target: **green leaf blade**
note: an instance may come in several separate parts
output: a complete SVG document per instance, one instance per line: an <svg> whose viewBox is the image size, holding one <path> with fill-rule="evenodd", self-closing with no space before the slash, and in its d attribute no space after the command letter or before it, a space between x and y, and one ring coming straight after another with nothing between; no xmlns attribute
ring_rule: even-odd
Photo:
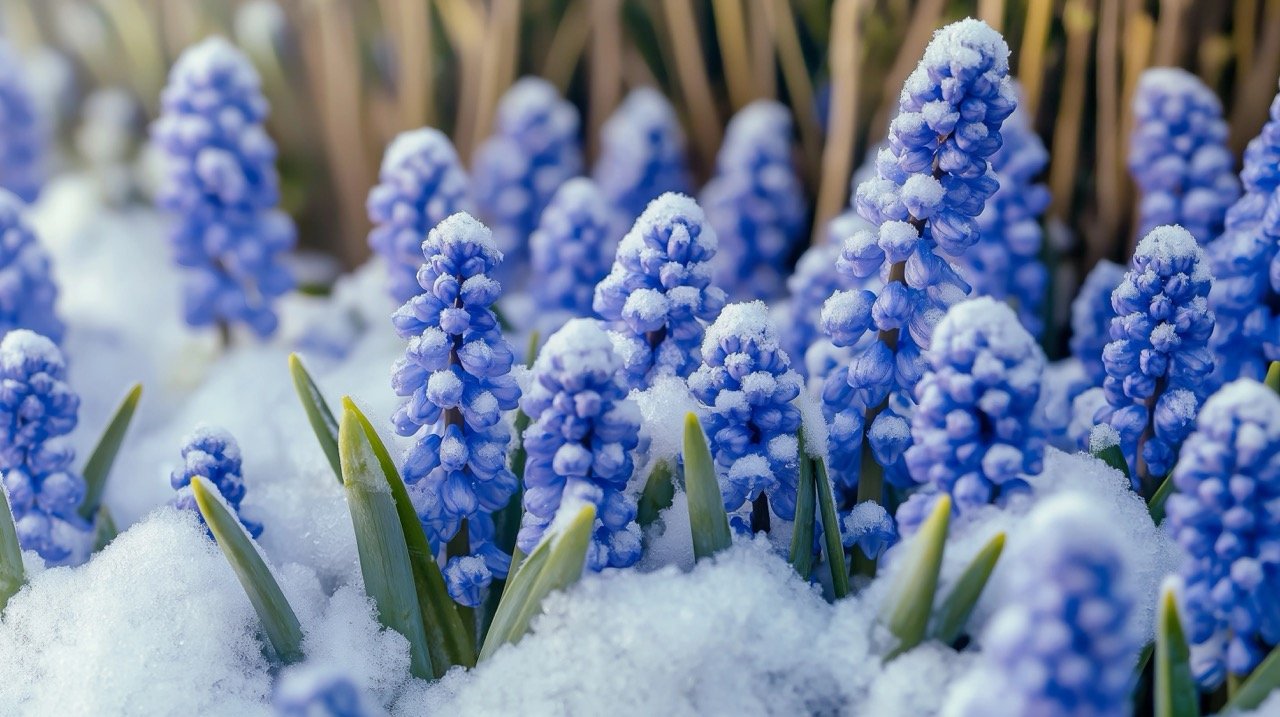
<svg viewBox="0 0 1280 717"><path fill-rule="evenodd" d="M1171 475L1162 481L1157 489L1148 502L1148 511L1154 523L1158 525L1162 522L1165 516L1165 505L1169 497L1174 491L1174 485Z"/></svg>
<svg viewBox="0 0 1280 717"><path fill-rule="evenodd" d="M342 474L339 450L339 426L323 395L296 353L291 353L288 359L289 369L295 389L311 427L337 479L342 482Z"/></svg>
<svg viewBox="0 0 1280 717"><path fill-rule="evenodd" d="M1271 650L1268 655L1253 671L1230 699L1222 713L1226 714L1235 711L1242 711L1255 709L1260 705L1276 690L1280 687L1280 646Z"/></svg>
<svg viewBox="0 0 1280 717"><path fill-rule="evenodd" d="M959 638L992 573L1005 545L1006 535L1001 531L995 535L978 553L965 569L952 590L940 607L934 624L933 637L946 644L952 644Z"/></svg>
<svg viewBox="0 0 1280 717"><path fill-rule="evenodd" d="M1162 595L1157 608L1155 654L1154 717L1199 717L1199 698L1195 681L1190 664L1190 652L1179 618L1174 591L1166 589Z"/></svg>
<svg viewBox="0 0 1280 717"><path fill-rule="evenodd" d="M25 581L25 571L22 560L21 549L6 491L0 486L0 613L2 613L9 600L20 590Z"/></svg>
<svg viewBox="0 0 1280 717"><path fill-rule="evenodd" d="M732 541L728 520L706 437L696 415L688 412L685 422L683 438L683 450L686 488L695 559L703 559L729 547Z"/></svg>
<svg viewBox="0 0 1280 717"><path fill-rule="evenodd" d="M797 484L797 495L794 524L789 561L801 577L808 580L813 569L813 545L815 530L816 506L814 467L813 462L805 451L805 441L803 428L799 433L799 472ZM843 564L843 551L840 559Z"/></svg>
<svg viewBox="0 0 1280 717"><path fill-rule="evenodd" d="M91 522L98 513L108 477L136 410L143 388L141 384L135 384L121 401L90 455L83 470L83 476L86 486L86 491L79 508L80 516Z"/></svg>
<svg viewBox="0 0 1280 717"><path fill-rule="evenodd" d="M886 661L913 648L922 642L926 635L941 569L944 547L949 525L951 504L950 497L944 494L940 496L934 508L912 541L892 590L892 598L885 603L887 610L884 617L886 625L899 642L886 657Z"/></svg>
<svg viewBox="0 0 1280 717"><path fill-rule="evenodd" d="M824 535L824 545L831 576L834 597L838 600L846 597L850 592L849 573L844 560L844 548L841 538L833 491L824 460L818 458L814 461L815 475L815 491L820 509Z"/></svg>
<svg viewBox="0 0 1280 717"><path fill-rule="evenodd" d="M637 522L641 528L647 527L656 521L661 512L673 504L675 494L674 469L668 460L658 460L653 467L646 482L638 503Z"/></svg>
<svg viewBox="0 0 1280 717"><path fill-rule="evenodd" d="M1280 361L1272 361L1269 366L1265 378L1265 385L1269 387L1276 392L1280 392Z"/></svg>

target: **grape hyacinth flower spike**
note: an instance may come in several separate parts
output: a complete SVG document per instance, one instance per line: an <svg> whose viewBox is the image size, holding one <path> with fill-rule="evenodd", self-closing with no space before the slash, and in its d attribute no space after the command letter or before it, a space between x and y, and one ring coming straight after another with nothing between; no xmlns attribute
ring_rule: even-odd
<svg viewBox="0 0 1280 717"><path fill-rule="evenodd" d="M76 454L64 437L76 427L80 398L66 383L66 364L60 349L49 339L26 329L10 330L0 342L0 470L22 548L36 552L50 565L75 565L87 559L92 543L92 526L77 513L86 491L84 479L71 467Z"/></svg>
<svg viewBox="0 0 1280 717"><path fill-rule="evenodd" d="M6 190L0 188L0 337L12 330L24 328L47 337L55 342L61 342L64 326L54 313L58 290L52 276L50 261L25 215L25 207L18 197Z"/></svg>
<svg viewBox="0 0 1280 717"><path fill-rule="evenodd" d="M595 504L597 517L586 565L593 570L634 565L641 556L640 529L636 523L637 505L625 490L634 470L634 453L639 441L640 411L627 397L628 390L611 339L596 320L578 318L569 321L546 342L533 367L533 382L520 405L532 421L523 438L528 460L525 469L524 515L517 542L521 550L531 554L563 507L584 501Z"/></svg>
<svg viewBox="0 0 1280 717"><path fill-rule="evenodd" d="M600 156L593 168L593 177L603 193L629 222L638 217L652 200L666 192L689 193L691 185L687 163L685 137L673 108L661 92L650 87L640 87L631 91L601 128L600 143Z"/></svg>
<svg viewBox="0 0 1280 717"><path fill-rule="evenodd" d="M1184 582L1183 608L1192 649L1192 667L1201 686L1209 691L1221 684L1228 672L1242 678L1257 666L1268 650L1280 644L1280 607L1275 600L1280 591L1280 395L1253 379L1237 379L1207 399L1197 421L1197 427L1185 443L1172 475L1175 490L1166 503L1169 531L1187 553L1180 574Z"/></svg>
<svg viewBox="0 0 1280 717"><path fill-rule="evenodd" d="M177 493L176 504L181 510L199 511L190 485L194 477L204 477L212 483L252 537L257 538L262 532L262 525L245 518L241 512L241 504L245 494L241 452L238 444L230 433L220 428L198 425L183 441L181 452L183 464L171 473L170 484Z"/></svg>
<svg viewBox="0 0 1280 717"><path fill-rule="evenodd" d="M317 665L302 665L286 671L277 682L272 699L276 717L385 717L388 713L366 695L349 675L340 670Z"/></svg>
<svg viewBox="0 0 1280 717"><path fill-rule="evenodd" d="M282 261L297 239L291 218L278 208L279 183L274 164L277 150L263 128L269 107L260 89L260 79L247 58L223 37L212 37L184 51L174 65L161 99L162 113L151 129L152 139L165 156L167 177L157 196L158 206L176 217L170 237L178 265L187 269L184 293L186 322L193 326L244 324L262 338L273 333L279 323L272 303L295 286L293 277Z"/></svg>
<svg viewBox="0 0 1280 717"><path fill-rule="evenodd" d="M505 507L518 485L506 462L510 434L501 414L516 407L521 392L512 377L513 351L499 329L491 307L501 293L501 284L491 277L503 258L487 228L467 213L458 213L445 219L429 232L421 247L426 261L417 272L421 293L406 302L391 318L399 336L410 341L404 356L393 366L392 385L397 395L406 399L391 419L399 436L418 438L403 456L403 478L429 539L436 545L450 543L445 573L452 598L466 606L479 604L482 590L494 576L505 577L510 558L492 544L491 513Z"/></svg>
<svg viewBox="0 0 1280 717"><path fill-rule="evenodd" d="M1106 371L1102 356L1106 345L1109 341L1109 327L1114 314L1111 303L1111 295L1124 279L1125 268L1108 260L1100 260L1088 273L1071 305L1071 328L1070 349L1073 357L1080 362L1090 386L1100 388L1106 378Z"/></svg>
<svg viewBox="0 0 1280 717"><path fill-rule="evenodd" d="M382 161L378 184L368 193L367 208L369 218L375 225L368 238L369 246L386 260L389 275L391 295L398 304L407 301L421 291L417 281L417 271L423 260L421 244L426 233L445 218L460 211L471 211L468 178L448 137L434 128L422 128L399 134L387 148Z"/></svg>
<svg viewBox="0 0 1280 717"><path fill-rule="evenodd" d="M668 193L653 201L620 242L611 272L596 286L592 306L602 318L611 322L631 388L647 385L655 375L669 374L686 378L697 366L706 323L714 320L725 304L724 292L712 284L710 264L717 251L717 237L697 203L687 196Z"/></svg>
<svg viewBox="0 0 1280 717"><path fill-rule="evenodd" d="M44 174L43 165L47 139L32 96L29 90L23 64L8 43L0 38L0 187L12 193L28 204L35 200L43 184Z"/></svg>
<svg viewBox="0 0 1280 717"><path fill-rule="evenodd" d="M619 240L625 230L624 220L592 180L580 177L565 182L557 191L541 217L538 228L530 238L532 276L537 278L529 288L538 305L541 321L550 323L548 334L567 318L591 315L594 288L608 273Z"/></svg>

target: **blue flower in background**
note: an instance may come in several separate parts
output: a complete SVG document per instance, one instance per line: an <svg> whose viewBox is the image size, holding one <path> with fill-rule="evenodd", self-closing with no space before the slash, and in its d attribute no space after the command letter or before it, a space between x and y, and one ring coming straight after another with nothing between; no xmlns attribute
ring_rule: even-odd
<svg viewBox="0 0 1280 717"><path fill-rule="evenodd" d="M305 665L286 670L276 684L272 700L272 705L278 717L383 717L388 713L370 699L360 687L342 669Z"/></svg>
<svg viewBox="0 0 1280 717"><path fill-rule="evenodd" d="M626 228L621 216L592 180L585 178L574 178L562 184L541 216L538 228L530 238L532 281L529 288L539 308L542 322L563 322L565 317L578 317L591 315L594 288L609 272L617 244ZM553 331L559 324L550 327Z"/></svg>
<svg viewBox="0 0 1280 717"><path fill-rule="evenodd" d="M49 259L25 216L25 207L20 199L8 191L0 189L0 336L15 329L27 328L56 342L61 342L64 326L54 313L58 290L52 277Z"/></svg>
<svg viewBox="0 0 1280 717"><path fill-rule="evenodd" d="M721 244L715 263L717 283L732 296L744 298L767 298L780 294L783 287L783 268L805 229L807 206L801 181L792 160L792 124L790 111L777 101L758 100L739 110L730 121L717 157L716 174L701 192L700 201Z"/></svg>
<svg viewBox="0 0 1280 717"><path fill-rule="evenodd" d="M1107 375L1102 357L1104 348L1110 339L1109 327L1114 314L1111 303L1111 295L1124 279L1125 270L1122 266L1106 260L1100 260L1088 273L1071 305L1071 330L1070 347L1072 355L1080 362L1091 386L1100 387Z"/></svg>
<svg viewBox="0 0 1280 717"><path fill-rule="evenodd" d="M1275 597L1280 594L1280 396L1253 379L1239 379L1224 387L1207 400L1197 420L1196 430L1188 437L1172 475L1176 492L1167 500L1168 530L1187 553L1181 572L1185 586L1182 595L1187 631L1193 645L1193 668L1202 687L1214 690L1229 672L1242 677L1248 674L1280 640L1280 608Z"/></svg>
<svg viewBox="0 0 1280 717"><path fill-rule="evenodd" d="M242 475L242 460L239 446L231 434L221 428L199 425L184 439L181 451L183 464L171 473L170 484L178 493L176 504L180 509L198 511L194 496L190 488L191 479L198 476L206 478L216 487L252 537L257 538L262 532L262 525L247 519L240 513L240 506L245 494L245 487Z"/></svg>
<svg viewBox="0 0 1280 717"><path fill-rule="evenodd" d="M624 215L625 221L630 222L640 215L651 201L666 192L688 193L692 187L687 164L685 138L674 109L662 93L650 87L640 87L631 91L601 128L600 141L600 156L593 168L593 177L603 193Z"/></svg>
<svg viewBox="0 0 1280 717"><path fill-rule="evenodd" d="M44 128L29 90L23 64L8 43L0 38L0 187L16 195L23 201L29 203L36 199L44 180L43 164L47 141Z"/></svg>
<svg viewBox="0 0 1280 717"><path fill-rule="evenodd" d="M710 263L717 252L717 237L697 203L685 195L665 194L653 201L620 242L612 269L596 287L592 307L603 318L612 324L631 387L645 386L655 375L670 374L686 377L697 367L705 324L714 320L725 304L724 292L712 284Z"/></svg>
<svg viewBox="0 0 1280 717"><path fill-rule="evenodd" d="M1134 131L1130 140L1129 169L1142 194L1139 210L1138 235L1143 237L1158 226L1175 224L1184 227L1203 245L1221 233L1226 211L1240 195L1240 184L1235 175L1231 151L1226 145L1228 131L1218 96L1196 76L1180 68L1159 67L1145 70L1138 83L1133 99Z"/></svg>
<svg viewBox="0 0 1280 717"><path fill-rule="evenodd" d="M464 212L446 218L430 231L422 245L424 262L417 275L422 292L399 308L391 318L399 336L410 341L404 357L393 366L392 385L397 395L406 399L391 419L399 435L418 439L404 454L402 471L409 493L430 540L437 546L451 540L467 527L470 555L482 555L490 575L478 576L476 562L446 566L445 576L459 581L449 585L453 597L479 600L478 584L487 585L491 576L506 576L506 558L481 549L490 541L489 514L504 507L517 490L517 481L506 464L510 433L502 414L516 407L521 392L511 375L513 351L499 330L491 306L501 293L501 285L491 277L503 258L486 226ZM450 560L465 560L465 555L451 555Z"/></svg>
<svg viewBox="0 0 1280 717"><path fill-rule="evenodd" d="M212 37L184 51L174 65L161 98L162 115L151 127L152 139L164 154L167 176L157 196L157 204L176 219L170 238L178 265L188 269L184 293L186 321L192 326L243 323L261 337L273 334L278 322L272 303L293 288L295 280L281 261L297 240L290 216L278 210L279 184L274 165L277 152L263 125L269 110L256 72L246 57L224 38Z"/></svg>
<svg viewBox="0 0 1280 717"><path fill-rule="evenodd" d="M51 340L25 329L9 331L0 342L0 468L22 549L35 551L51 565L77 564L88 558L93 527L77 513L86 491L84 479L71 467L76 454L63 438L76 427L80 398L66 383L66 366L62 353Z"/></svg>
<svg viewBox="0 0 1280 717"><path fill-rule="evenodd" d="M448 137L434 128L422 128L398 135L386 149L379 175L379 184L370 191L367 204L369 218L375 225L368 238L370 247L387 261L392 298L398 303L406 302L418 293L417 272L423 261L421 243L428 231L445 218L460 211L471 211L468 178Z"/></svg>
<svg viewBox="0 0 1280 717"><path fill-rule="evenodd" d="M622 364L606 331L595 320L578 318L569 321L546 342L533 367L533 382L520 405L532 421L523 438L528 460L525 467L524 516L516 543L527 555L538 545L563 507L589 502L596 506L596 523L586 563L593 570L634 565L641 556L640 530L636 522L637 505L625 490L634 470L634 453L639 442L640 414L636 405L628 399Z"/></svg>

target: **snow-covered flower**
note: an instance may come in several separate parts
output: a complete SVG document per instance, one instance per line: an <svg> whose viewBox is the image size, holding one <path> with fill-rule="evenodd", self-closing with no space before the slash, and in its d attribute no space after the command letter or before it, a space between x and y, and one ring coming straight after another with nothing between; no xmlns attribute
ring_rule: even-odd
<svg viewBox="0 0 1280 717"><path fill-rule="evenodd" d="M758 100L739 110L730 121L717 156L716 174L701 192L700 201L720 242L720 249L714 263L717 283L732 296L742 298L767 298L779 294L783 287L783 268L805 228L807 208L802 185L792 160L792 124L790 110L776 101Z"/></svg>
<svg viewBox="0 0 1280 717"><path fill-rule="evenodd" d="M871 501L866 501L855 505L846 513L840 515L840 529L842 544L847 550L856 546L867 557L874 560L879 558L882 553L897 542L899 537L897 524L894 519L881 504Z"/></svg>
<svg viewBox="0 0 1280 717"><path fill-rule="evenodd" d="M466 524L469 543L468 554L449 555L450 563L479 554L488 573L476 578L474 561L464 566L446 565L445 576L459 580L449 585L453 598L474 605L480 598L475 585L506 574L508 557L488 544L490 513L505 507L517 489L517 480L507 466L506 454L511 435L501 413L516 408L521 393L511 374L513 350L501 333L491 306L501 293L501 284L491 277L503 258L487 228L467 213L451 215L430 231L422 245L424 262L417 275L422 292L395 311L392 320L398 335L410 341L404 356L393 366L392 385L397 395L406 399L391 418L398 435L418 438L404 453L402 473L415 507L432 542L439 545L454 539Z"/></svg>
<svg viewBox="0 0 1280 717"><path fill-rule="evenodd" d="M1112 294L1113 317L1109 329L1111 341L1102 352L1107 376L1103 384L1108 404L1096 419L1108 423L1117 431L1135 483L1159 480L1172 468L1180 445L1191 430L1201 402L1205 397L1214 360L1207 344L1215 322L1206 302L1212 280L1204 253L1191 234L1177 225L1155 228L1139 243L1125 278Z"/></svg>
<svg viewBox="0 0 1280 717"><path fill-rule="evenodd" d="M197 506L190 485L193 477L204 477L217 488L226 502L252 537L258 537L262 531L262 525L246 519L239 510L245 494L245 486L242 474L242 460L240 448L232 435L223 429L200 424L184 439L181 451L183 464L170 474L170 486L178 492L176 503L180 509L197 511Z"/></svg>
<svg viewBox="0 0 1280 717"><path fill-rule="evenodd" d="M1130 142L1129 169L1142 194L1139 210L1138 235L1144 236L1157 226L1176 224L1185 228L1203 245L1221 233L1226 211L1240 195L1240 183L1235 176L1231 151L1226 145L1228 130L1217 95L1195 75L1180 68L1159 67L1146 70L1139 80L1133 99L1134 129Z"/></svg>
<svg viewBox="0 0 1280 717"><path fill-rule="evenodd" d="M420 291L416 273L423 260L421 244L428 231L445 218L460 211L472 211L467 176L448 137L434 128L421 128L399 134L386 149L379 174L379 183L370 191L367 202L368 217L375 225L368 237L369 246L386 260L392 297L398 304L407 301Z"/></svg>
<svg viewBox="0 0 1280 717"><path fill-rule="evenodd" d="M689 378L690 393L703 405L703 418L726 509L732 513L765 496L774 514L785 520L794 520L798 473L798 451L797 434L802 417L793 402L802 391L803 379L790 367L790 359L780 346L776 332L763 301L727 305L707 331L702 350L702 364Z"/></svg>
<svg viewBox="0 0 1280 717"><path fill-rule="evenodd" d="M1116 263L1101 259L1088 273L1071 305L1071 328L1070 349L1072 354L1080 363L1091 386L1100 387L1107 375L1102 357L1104 348L1109 341L1109 327L1114 314L1111 304L1111 295L1124 279L1125 269Z"/></svg>
<svg viewBox="0 0 1280 717"><path fill-rule="evenodd" d="M634 565L641 556L640 530L636 522L637 505L625 489L634 471L634 453L639 441L640 411L628 398L621 362L606 331L595 320L580 318L571 320L549 338L534 364L532 384L520 405L532 421L523 438L527 456L524 477L524 514L517 542L522 552L531 553L563 508L589 502L596 506L596 522L586 564L593 570Z"/></svg>
<svg viewBox="0 0 1280 717"><path fill-rule="evenodd" d="M920 501L931 502L937 494L951 495L953 510L961 514L983 505L1002 502L1017 492L1029 490L1024 476L1040 473L1046 437L1035 419L1045 361L1044 354L1008 305L986 296L954 305L935 329L928 369L915 389L916 409L911 420L910 447L906 449L905 460L913 480L927 488L908 499L908 504ZM917 529L922 506L913 505L909 511L905 505L897 520L904 534Z"/></svg>
<svg viewBox="0 0 1280 717"><path fill-rule="evenodd" d="M532 280L529 289L536 301L542 317L550 319L591 315L594 287L608 274L618 241L627 228L621 216L592 180L580 177L568 180L558 189L542 215L537 229L530 238Z"/></svg>
<svg viewBox="0 0 1280 717"><path fill-rule="evenodd" d="M60 343L65 328L54 312L58 290L51 273L50 261L25 215L25 206L18 197L6 190L0 188L0 336L15 329L26 328Z"/></svg>
<svg viewBox="0 0 1280 717"><path fill-rule="evenodd" d="M581 173L583 161L578 134L580 121L577 109L561 97L552 84L540 78L524 77L508 88L497 106L494 133L475 150L472 169L472 187L477 208L491 227L498 246L507 257L507 264L518 267L526 253L528 238L557 188L567 180Z"/></svg>
<svg viewBox="0 0 1280 717"><path fill-rule="evenodd" d="M323 666L303 665L285 671L275 686L271 702L277 717L383 717L388 713L378 705L342 670Z"/></svg>
<svg viewBox="0 0 1280 717"><path fill-rule="evenodd" d="M717 252L717 238L698 203L686 196L668 192L652 202L620 242L611 271L595 288L593 308L600 316L611 323L631 387L646 385L655 375L670 374L687 377L697 366L706 323L713 321L725 304L725 292L712 284L710 263Z"/></svg>
<svg viewBox="0 0 1280 717"><path fill-rule="evenodd" d="M11 192L28 204L36 199L44 180L44 162L47 140L35 103L28 87L23 64L8 43L0 38L0 187Z"/></svg>
<svg viewBox="0 0 1280 717"><path fill-rule="evenodd" d="M151 127L152 139L165 156L166 179L156 196L159 207L175 216L170 238L179 265L189 270L184 291L186 321L194 326L243 322L261 337L273 334L278 322L272 303L294 287L294 280L281 258L296 242L295 228L289 216L275 207L279 200L279 183L274 164L277 150L263 127L269 107L261 92L259 77L248 59L223 37L212 37L184 51L174 65L161 98L162 115Z"/></svg>
<svg viewBox="0 0 1280 717"><path fill-rule="evenodd" d="M1251 379L1237 379L1208 399L1199 415L1196 428L1183 447L1172 476L1176 491L1166 503L1169 530L1187 555L1182 568L1184 614L1193 648L1193 667L1202 686L1210 690L1222 682L1227 672L1240 676L1247 675L1280 640L1280 610L1276 609L1280 586L1280 398L1271 389Z"/></svg>
<svg viewBox="0 0 1280 717"><path fill-rule="evenodd" d="M600 155L593 169L593 177L606 197L621 211L628 222L639 216L653 199L667 192L689 193L691 185L687 163L685 138L674 110L660 91L647 87L639 87L631 91L601 128L600 141Z"/></svg>
<svg viewBox="0 0 1280 717"><path fill-rule="evenodd" d="M60 349L49 339L26 329L10 330L0 342L0 468L22 549L35 551L51 565L81 563L88 555L93 527L78 514L86 489L84 479L71 467L76 454L63 438L76 427L80 398L66 382L66 364Z"/></svg>

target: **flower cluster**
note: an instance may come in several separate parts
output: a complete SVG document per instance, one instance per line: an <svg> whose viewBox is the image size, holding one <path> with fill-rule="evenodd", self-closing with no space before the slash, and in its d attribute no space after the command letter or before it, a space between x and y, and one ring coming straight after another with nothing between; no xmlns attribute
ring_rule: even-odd
<svg viewBox="0 0 1280 717"><path fill-rule="evenodd" d="M708 436L726 509L734 512L765 495L774 514L787 521L795 518L798 472L798 449L797 434L801 420L799 409L792 403L802 391L802 379L790 366L790 359L780 346L765 303L757 302L728 305L707 331L702 350L702 364L689 378L690 393L703 405L703 425Z"/></svg>
<svg viewBox="0 0 1280 717"><path fill-rule="evenodd" d="M13 49L0 38L0 187L16 195L25 202L35 201L43 183L46 137L43 123L39 121L35 104L27 86L22 65Z"/></svg>
<svg viewBox="0 0 1280 717"><path fill-rule="evenodd" d="M1103 385L1108 405L1096 419L1108 423L1118 434L1135 481L1162 477L1172 468L1180 444L1190 431L1200 404L1204 399L1213 362L1208 343L1214 321L1207 302L1211 279L1203 251L1189 232L1177 226L1156 228L1137 245L1130 270L1111 296L1115 315L1110 324L1110 341L1102 352L1107 376Z"/></svg>
<svg viewBox="0 0 1280 717"><path fill-rule="evenodd" d="M0 336L15 329L26 328L60 343L65 328L55 314L55 305L58 291L51 275L50 261L25 216L25 208L19 197L0 188Z"/></svg>
<svg viewBox="0 0 1280 717"><path fill-rule="evenodd" d="M1071 329L1070 348L1072 356L1080 362L1090 386L1100 387L1105 379L1106 372L1102 357L1104 348L1109 341L1109 327L1114 314L1111 303L1111 295L1124 279L1125 268L1108 260L1101 260L1088 273L1071 305Z"/></svg>
<svg viewBox="0 0 1280 717"><path fill-rule="evenodd" d="M716 174L703 190L699 198L721 243L716 262L716 282L732 296L746 298L767 298L779 294L783 286L782 268L805 228L807 210L802 185L792 160L792 124L790 111L777 101L757 100L738 111L730 122L717 157Z"/></svg>
<svg viewBox="0 0 1280 717"><path fill-rule="evenodd" d="M689 193L691 185L686 157L685 138L673 108L662 93L650 87L640 87L631 91L600 129L600 156L593 169L593 177L606 197L630 221L641 214L651 200L667 192Z"/></svg>
<svg viewBox="0 0 1280 717"><path fill-rule="evenodd" d="M93 527L78 514L86 489L84 480L71 466L76 454L63 438L76 427L80 399L66 382L66 366L62 353L52 341L27 329L9 331L0 342L0 468L22 549L35 551L48 563L56 565L80 563L88 556Z"/></svg>
<svg viewBox="0 0 1280 717"><path fill-rule="evenodd" d="M1139 236L1145 235L1157 226L1175 224L1185 227L1203 245L1221 233L1226 211L1240 195L1240 184L1234 173L1231 151L1226 145L1228 127L1222 115L1222 106L1215 93L1196 76L1180 68L1159 67L1146 70L1139 80L1134 97L1134 132L1130 141L1129 170L1142 193L1139 211Z"/></svg>
<svg viewBox="0 0 1280 717"><path fill-rule="evenodd" d="M458 212L471 210L467 176L448 137L434 128L422 128L397 135L384 154L379 176L379 183L370 191L367 202L368 217L375 225L368 238L369 246L385 259L389 273L391 294L396 303L403 303L418 293L417 272L423 260L421 243L427 232L445 218Z"/></svg>
<svg viewBox="0 0 1280 717"><path fill-rule="evenodd" d="M499 550L486 550L491 527L488 514L506 506L518 487L505 458L511 435L501 412L515 409L521 392L510 374L514 352L499 330L491 306L501 293L501 285L491 276L503 258L487 228L467 213L458 213L445 219L429 232L422 246L424 262L417 275L422 292L401 306L392 317L397 334L410 341L404 356L393 367L392 385L397 395L406 399L392 418L398 435L418 438L403 456L403 477L429 538L438 545L455 538L466 524L470 544L468 555L485 557L483 569L475 561L445 567L452 595L470 605L479 601L479 589L493 576L505 576L506 560ZM450 562L464 560L466 555L450 555Z"/></svg>
<svg viewBox="0 0 1280 717"><path fill-rule="evenodd" d="M524 436L527 459L525 470L524 515L517 542L521 550L529 554L542 539L563 506L589 502L595 505L597 518L586 564L593 570L634 565L641 556L640 530L636 522L637 505L625 490L634 470L633 454L639 442L640 414L635 404L627 399L627 390L610 337L594 319L571 319L546 342L533 368L533 382L520 405L532 421Z"/></svg>
<svg viewBox="0 0 1280 717"><path fill-rule="evenodd" d="M1188 555L1182 569L1184 611L1193 648L1193 665L1198 681L1209 690L1221 683L1227 673L1245 676L1261 661L1267 650L1280 643L1280 617L1274 600L1280 592L1280 398L1269 388L1251 379L1239 379L1225 386L1205 402L1195 430L1187 440L1171 477L1177 491L1167 501L1168 528Z"/></svg>
<svg viewBox="0 0 1280 717"><path fill-rule="evenodd" d="M186 321L194 326L243 322L261 337L274 333L278 320L271 303L294 287L294 279L282 262L282 255L292 248L297 238L292 220L276 207L279 200L278 178L274 166L276 149L263 127L268 109L257 74L248 59L224 38L213 37L184 51L173 67L162 97L162 116L152 125L152 138L166 157L167 179L156 198L160 207L174 215L176 223L170 236L178 265L190 269L184 295Z"/></svg>
<svg viewBox="0 0 1280 717"><path fill-rule="evenodd" d="M591 315L594 286L608 274L617 243L625 229L621 216L592 180L585 178L574 178L561 185L542 215L537 229L530 238L532 282L530 289L544 317L554 319L565 314L571 317Z"/></svg>
<svg viewBox="0 0 1280 717"><path fill-rule="evenodd" d="M240 448L232 435L223 429L200 425L184 438L181 452L183 464L171 473L170 484L178 493L176 504L180 509L197 511L195 499L190 486L192 479L196 477L206 478L217 488L226 502L236 513L245 529L255 538L261 534L263 526L245 518L239 509L245 493Z"/></svg>
<svg viewBox="0 0 1280 717"><path fill-rule="evenodd" d="M705 322L713 321L725 304L724 291L712 285L710 264L717 251L717 238L697 203L687 196L667 193L652 202L620 242L611 271L595 288L593 309L613 326L631 387L645 385L654 375L671 374L686 377L697 367Z"/></svg>

